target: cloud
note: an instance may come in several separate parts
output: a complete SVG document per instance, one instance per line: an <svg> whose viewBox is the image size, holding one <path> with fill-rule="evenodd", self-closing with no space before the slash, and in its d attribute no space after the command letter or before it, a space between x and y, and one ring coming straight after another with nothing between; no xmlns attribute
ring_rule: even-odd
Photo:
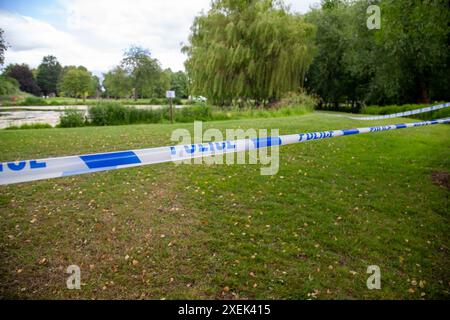
<svg viewBox="0 0 450 320"><path fill-rule="evenodd" d="M34 67L38 65L44 55L54 54L63 65L83 65L97 74L105 72L120 62L124 49L133 44L149 48L153 56L159 60L164 68L170 67L174 70L182 70L185 57L180 51L183 42L187 41L193 19L202 10L208 10L211 0L124 0L58 0L61 8L55 17L63 23L58 23L58 29L48 22L16 13L0 10L0 28L5 29L5 36L11 47L6 54L6 63L27 63ZM288 1L294 10L306 11L306 6L314 0L300 1Z"/></svg>
<svg viewBox="0 0 450 320"><path fill-rule="evenodd" d="M91 70L99 72L109 69L113 65L115 61L120 59L121 53L107 50L102 50L98 47L86 45L75 36L68 32L58 30L48 23L33 18L7 12L0 10L0 28L5 29L5 37L10 46L11 46L6 53L6 63L26 63L35 68L41 61L43 56L51 54L56 56L63 65L84 65Z"/></svg>

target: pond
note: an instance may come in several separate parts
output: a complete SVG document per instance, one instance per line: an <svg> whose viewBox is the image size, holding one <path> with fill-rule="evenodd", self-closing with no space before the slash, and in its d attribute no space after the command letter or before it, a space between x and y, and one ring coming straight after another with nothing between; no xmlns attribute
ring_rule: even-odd
<svg viewBox="0 0 450 320"><path fill-rule="evenodd" d="M86 114L89 106L83 105L77 106L37 106L15 107L0 107L0 130L12 126L20 126L26 124L33 124L40 123L49 124L52 126L58 125L60 117L65 109L76 109L82 111ZM133 107L145 109L157 109L163 107L159 105L139 105ZM181 108L184 106L178 105L174 108Z"/></svg>

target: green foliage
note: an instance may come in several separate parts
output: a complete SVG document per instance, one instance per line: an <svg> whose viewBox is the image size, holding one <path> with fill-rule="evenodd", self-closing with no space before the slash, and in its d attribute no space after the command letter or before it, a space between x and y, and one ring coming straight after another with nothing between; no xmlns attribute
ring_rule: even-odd
<svg viewBox="0 0 450 320"><path fill-rule="evenodd" d="M47 105L47 103L45 99L39 97L29 96L30 97L26 97L24 101L21 104L21 105L26 106L43 106Z"/></svg>
<svg viewBox="0 0 450 320"><path fill-rule="evenodd" d="M342 63L343 58L346 48L345 36L346 30L345 26L348 22L349 18L347 6L342 5L340 1L326 1L323 5L323 10L314 10L306 16L308 21L316 25L317 29L316 41L317 45L317 53L308 72L306 84L325 101L335 104L347 99L349 86L346 82L349 78L348 72L345 69L346 65Z"/></svg>
<svg viewBox="0 0 450 320"><path fill-rule="evenodd" d="M174 120L181 123L192 122L197 120L202 121L229 120L234 119L259 118L280 117L306 114L313 111L313 105L299 105L295 103L295 105L279 106L278 108L266 109L256 109L252 108L244 109L238 108L227 110L218 107L214 107L204 104L174 109ZM98 126L119 125L142 123L160 123L170 121L170 116L169 109L166 107L155 109L143 109L132 107L126 107L119 103L115 102L105 102L89 107L89 124Z"/></svg>
<svg viewBox="0 0 450 320"><path fill-rule="evenodd" d="M205 121L209 121L213 120L211 107L210 107L206 105L197 105L199 106L194 106L182 108L178 110L176 110L175 115L174 117L176 122L184 122Z"/></svg>
<svg viewBox="0 0 450 320"><path fill-rule="evenodd" d="M24 64L10 64L4 69L3 75L12 78L16 79L19 84L20 90L35 95L40 95L40 89L36 82L33 74L31 70L28 65Z"/></svg>
<svg viewBox="0 0 450 320"><path fill-rule="evenodd" d="M64 112L61 116L59 126L64 128L73 127L81 127L85 125L85 118L83 114L83 113L78 110L74 109L68 109L64 111Z"/></svg>
<svg viewBox="0 0 450 320"><path fill-rule="evenodd" d="M316 9L306 15L307 21L317 26L317 54L308 72L306 84L310 91L317 93L322 99L320 108L331 109L338 109L341 104L351 105L352 111L358 111L362 104L427 103L431 100L450 100L450 93L448 89L450 82L448 75L450 66L448 45L450 13L447 1L439 0L422 1L396 0L375 1L367 0L348 1L338 0L323 1L322 9ZM366 11L368 6L375 3L381 7L381 30L369 30L366 25L368 15Z"/></svg>
<svg viewBox="0 0 450 320"><path fill-rule="evenodd" d="M82 98L84 100L89 93L92 93L95 82L93 79L92 74L85 68L81 66L78 67L70 66L64 68L62 74L59 87L63 95L71 97Z"/></svg>
<svg viewBox="0 0 450 320"><path fill-rule="evenodd" d="M125 70L119 66L118 66L104 75L103 85L106 90L107 96L117 98L125 98L130 96L132 92L132 86L131 79Z"/></svg>
<svg viewBox="0 0 450 320"><path fill-rule="evenodd" d="M19 88L19 84L17 80L16 79L1 75L0 78L0 96L4 96L16 94L20 92Z"/></svg>
<svg viewBox="0 0 450 320"><path fill-rule="evenodd" d="M181 71L179 71L174 73L170 73L171 80L170 85L170 89L175 91L176 97L179 98L188 98L189 94L188 82L188 78L185 72Z"/></svg>
<svg viewBox="0 0 450 320"><path fill-rule="evenodd" d="M285 95L278 101L273 105L276 107L296 107L301 106L313 111L319 100L315 97L307 94L303 91L299 92L290 92Z"/></svg>
<svg viewBox="0 0 450 320"><path fill-rule="evenodd" d="M125 52L124 57L121 63L121 67L125 69L130 76L135 99L139 97L153 97L158 95L161 96L161 91L167 90L168 84L165 80L158 60L151 57L150 52L146 49L136 46L132 46ZM160 82L166 83L165 85Z"/></svg>
<svg viewBox="0 0 450 320"><path fill-rule="evenodd" d="M6 130L13 130L32 129L48 129L53 128L50 124L42 123L36 123L32 124L25 124L18 126L11 126L4 129Z"/></svg>
<svg viewBox="0 0 450 320"><path fill-rule="evenodd" d="M150 109L140 109L133 107L126 107L116 102L107 102L103 103L98 103L97 105L89 107L89 115L90 123L97 126L114 125L120 125L136 123L156 123L161 122L163 118L169 119L168 118L166 109L158 109L154 110Z"/></svg>
<svg viewBox="0 0 450 320"><path fill-rule="evenodd" d="M57 91L57 85L62 69L61 65L54 56L50 55L44 57L42 61L37 70L36 81L42 92L45 96L52 94L52 93L56 95Z"/></svg>
<svg viewBox="0 0 450 320"><path fill-rule="evenodd" d="M383 58L375 72L375 81L382 89L390 88L389 101L421 102L427 103L432 100L442 99L446 100L450 98L448 87L450 83L448 75L450 70L450 54L448 48L450 12L448 8L448 1L442 0L416 1L412 3L408 0L387 0L380 3L383 16L381 31L375 38L376 43L380 50L380 54Z"/></svg>
<svg viewBox="0 0 450 320"><path fill-rule="evenodd" d="M195 18L188 44L182 50L189 56L186 65L189 75L192 80L192 94L197 95L204 95L215 104L228 105L233 101L243 101L251 99L257 103L271 101L280 97L283 93L297 89L302 85L305 73L313 57L313 46L314 27L306 22L300 15L293 14L288 11L281 1L261 0L236 0L232 1L216 0L207 14L203 14Z"/></svg>

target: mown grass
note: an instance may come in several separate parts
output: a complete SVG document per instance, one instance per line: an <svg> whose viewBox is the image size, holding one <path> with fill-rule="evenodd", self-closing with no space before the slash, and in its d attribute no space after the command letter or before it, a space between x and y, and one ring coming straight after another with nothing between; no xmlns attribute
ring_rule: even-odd
<svg viewBox="0 0 450 320"><path fill-rule="evenodd" d="M260 165L177 165L170 163L0 187L0 295L4 298L199 298L363 299L432 299L449 297L449 190L432 182L431 174L448 175L450 168L449 156L450 128L447 124L338 138L281 147L280 170L276 176L260 176ZM171 132L178 127L192 130L192 124L158 124L64 129L12 130L0 132L0 160L5 161L169 145ZM281 134L367 126L368 122L356 121L324 114L311 114L300 117L268 118L204 123L204 128L279 128ZM65 269L73 263L81 267L82 290L67 290ZM368 290L366 285L368 265L377 265L381 268L382 290ZM375 122L381 124L410 121L391 119Z"/></svg>

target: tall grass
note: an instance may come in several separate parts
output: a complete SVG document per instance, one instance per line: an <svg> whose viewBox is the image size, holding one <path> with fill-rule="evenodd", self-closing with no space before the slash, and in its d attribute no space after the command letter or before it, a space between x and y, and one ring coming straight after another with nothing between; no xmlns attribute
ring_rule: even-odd
<svg viewBox="0 0 450 320"><path fill-rule="evenodd" d="M182 123L197 121L208 121L256 118L270 118L297 115L302 115L313 111L313 106L297 106L268 109L237 109L239 108L224 109L202 104L176 109L174 109L174 121ZM89 107L89 123L96 126L115 125L146 123L162 123L170 121L170 113L169 108L165 107L157 109L141 109L134 107L125 107L119 103L113 102L105 102Z"/></svg>
<svg viewBox="0 0 450 320"><path fill-rule="evenodd" d="M70 127L80 127L84 126L88 123L87 122L82 112L78 110L74 109L67 109L69 110L65 110L63 114L60 118L60 122L58 126L61 127L65 128Z"/></svg>
<svg viewBox="0 0 450 320"><path fill-rule="evenodd" d="M100 126L111 125L138 124L136 123L159 123L169 119L168 108L154 109L141 109L134 107L126 107L117 102L103 102L88 108L89 120L92 125Z"/></svg>
<svg viewBox="0 0 450 320"><path fill-rule="evenodd" d="M132 106L125 106L118 102L101 102L88 108L88 115L85 117L82 111L69 109L64 111L61 117L58 126L64 128L68 127L97 126L123 125L134 124L167 123L171 121L169 107L164 107L156 109L145 109ZM204 104L200 104L174 109L174 121L180 123L188 123L196 121L216 121L240 119L263 118L271 118L302 115L309 113L313 111L313 107L300 105L265 109L260 109L250 108L246 109L232 108L223 108L215 107ZM14 127L11 129L19 129L22 127ZM39 129L39 126L34 127Z"/></svg>

